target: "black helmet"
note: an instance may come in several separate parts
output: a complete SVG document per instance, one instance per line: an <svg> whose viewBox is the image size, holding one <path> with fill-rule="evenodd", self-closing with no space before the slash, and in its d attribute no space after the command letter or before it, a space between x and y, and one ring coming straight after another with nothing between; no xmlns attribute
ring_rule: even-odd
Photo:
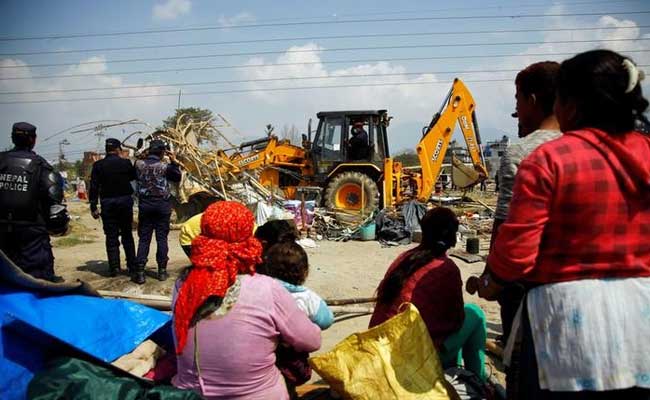
<svg viewBox="0 0 650 400"><path fill-rule="evenodd" d="M48 232L52 235L65 235L68 230L68 226L70 219L68 214L67 209L64 205L56 204L51 206L47 223L47 228Z"/></svg>

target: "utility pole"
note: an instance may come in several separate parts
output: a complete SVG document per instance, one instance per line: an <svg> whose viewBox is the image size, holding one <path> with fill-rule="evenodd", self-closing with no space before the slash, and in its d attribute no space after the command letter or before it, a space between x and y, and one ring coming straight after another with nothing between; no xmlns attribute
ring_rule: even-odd
<svg viewBox="0 0 650 400"><path fill-rule="evenodd" d="M68 140L66 139L62 139L64 140L59 141L59 170L63 170L65 158L64 152L63 150L63 146L68 145L70 144Z"/></svg>
<svg viewBox="0 0 650 400"><path fill-rule="evenodd" d="M179 89L178 101L177 108L178 109L180 109L181 99L181 89Z"/></svg>
<svg viewBox="0 0 650 400"><path fill-rule="evenodd" d="M101 148L102 140L104 136L104 132L106 128L104 125L100 124L94 128L95 132L95 137L96 135L98 139L97 148L97 153L101 153Z"/></svg>

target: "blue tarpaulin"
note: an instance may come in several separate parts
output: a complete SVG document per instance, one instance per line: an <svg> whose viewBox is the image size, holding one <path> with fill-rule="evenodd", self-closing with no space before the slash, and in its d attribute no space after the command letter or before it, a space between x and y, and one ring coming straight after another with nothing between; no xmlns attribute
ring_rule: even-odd
<svg viewBox="0 0 650 400"><path fill-rule="evenodd" d="M167 335L171 333L170 316L148 307L124 300L116 300L77 295L54 295L17 289L0 285L0 399L21 399L25 397L25 390L34 373L41 368L46 360L63 350L60 341L101 361L111 362L123 355L132 351L142 342L155 333ZM57 340L47 340L49 336Z"/></svg>

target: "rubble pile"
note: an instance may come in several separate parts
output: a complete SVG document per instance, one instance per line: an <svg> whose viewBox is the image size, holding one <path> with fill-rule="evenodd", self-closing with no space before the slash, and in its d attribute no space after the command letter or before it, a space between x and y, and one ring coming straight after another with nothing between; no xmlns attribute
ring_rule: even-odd
<svg viewBox="0 0 650 400"><path fill-rule="evenodd" d="M192 203L196 197L204 199L207 194L213 198L225 200L234 200L250 205L262 201L270 201L278 204L283 200L281 196L268 190L249 172L240 170L219 148L220 142L225 142L232 147L235 147L221 131L222 127L211 121L195 121L182 114L178 119L175 127L151 134L148 139L160 139L169 144L183 170L183 177L177 188L176 198L180 204Z"/></svg>

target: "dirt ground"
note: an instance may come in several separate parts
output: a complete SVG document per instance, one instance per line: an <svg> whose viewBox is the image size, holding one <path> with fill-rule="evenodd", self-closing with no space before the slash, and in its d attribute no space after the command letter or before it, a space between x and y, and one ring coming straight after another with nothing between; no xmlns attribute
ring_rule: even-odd
<svg viewBox="0 0 650 400"><path fill-rule="evenodd" d="M133 284L125 273L113 278L109 277L101 222L91 218L87 203L70 201L68 205L73 221L73 232L67 237L53 239L56 273L68 280L80 279L91 283L96 289L120 291L135 294L150 294L171 295L172 285L181 270L188 265L188 260L178 243L178 230L171 230L169 237L169 259L168 270L171 278L164 282L155 279L155 243L152 244L147 271L147 282L143 285ZM409 246L384 247L378 242L365 242L355 241L341 242L317 241L318 248L307 249L310 261L310 276L305 284L327 299L372 297L389 264ZM329 350L337 343L354 332L366 329L369 321L369 315L340 322L323 332L321 352ZM494 338L501 330L498 305L464 293L465 301L479 304L485 312L488 320L488 337ZM485 266L483 262L469 264L459 259L453 258L460 269L464 281L470 276L480 274ZM504 383L503 369L499 362L490 358L488 369L500 383ZM137 236L134 231L134 235L137 244Z"/></svg>

